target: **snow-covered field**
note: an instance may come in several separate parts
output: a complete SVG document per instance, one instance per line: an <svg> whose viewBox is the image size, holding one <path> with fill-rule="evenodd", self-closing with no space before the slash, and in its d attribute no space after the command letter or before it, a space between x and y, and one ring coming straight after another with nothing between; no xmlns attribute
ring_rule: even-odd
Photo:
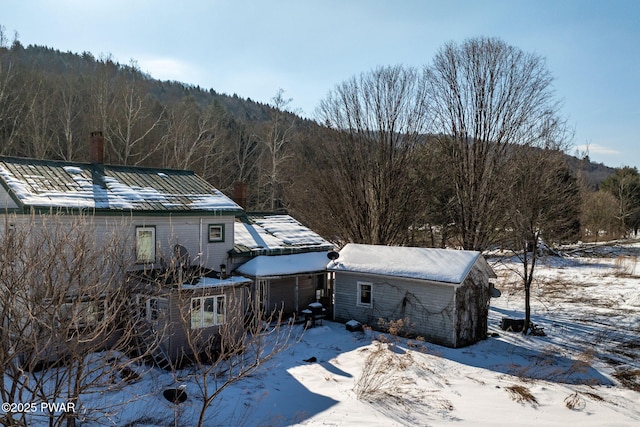
<svg viewBox="0 0 640 427"><path fill-rule="evenodd" d="M513 270L519 266L508 260L490 259L499 276L496 286L502 291L502 297L492 300L490 312L490 338L472 346L454 349L369 331L351 333L341 324L329 322L303 332L300 326L298 341L254 373L228 388L209 410L206 425L284 426L289 425L320 426L423 426L454 425L495 426L640 426L640 267L637 263L640 244L621 246L605 246L588 251L568 249L566 257L548 257L540 263L532 300L533 322L544 328L547 336L528 336L500 330L501 317L522 317L524 303L523 294ZM140 395L111 420L116 425L178 425L193 426L197 405L191 398L176 408L163 399L161 390L178 385L170 373L153 369L143 374L143 378L123 392L102 398L128 401ZM186 390L192 398L198 393L196 387L188 382Z"/></svg>

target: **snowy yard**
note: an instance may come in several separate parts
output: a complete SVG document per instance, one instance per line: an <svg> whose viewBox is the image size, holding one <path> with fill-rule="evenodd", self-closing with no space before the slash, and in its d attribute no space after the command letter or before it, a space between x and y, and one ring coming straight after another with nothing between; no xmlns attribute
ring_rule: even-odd
<svg viewBox="0 0 640 427"><path fill-rule="evenodd" d="M469 347L454 349L369 331L351 333L341 324L328 322L303 332L299 325L298 340L256 372L227 389L209 411L207 425L283 426L287 425L324 426L460 425L491 426L536 425L625 426L640 425L640 265L636 265L640 244L623 247L605 247L587 252L574 250L568 257L548 257L540 264L532 298L532 320L545 330L547 336L537 337L502 331L499 327L501 317L522 317L524 304L522 292L512 269L519 266L508 261L489 260L499 275L497 285L503 296L491 301L489 333L496 335ZM154 369L143 373L142 379L118 394L104 395L100 399L128 402L111 420L115 426L156 426L193 425L197 404L192 400L199 393L193 384L187 383L188 400L176 409L162 397L162 390L182 384L169 373Z"/></svg>

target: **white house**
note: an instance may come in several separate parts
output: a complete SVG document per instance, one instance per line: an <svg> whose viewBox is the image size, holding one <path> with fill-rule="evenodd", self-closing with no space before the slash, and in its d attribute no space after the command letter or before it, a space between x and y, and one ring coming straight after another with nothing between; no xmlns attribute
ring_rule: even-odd
<svg viewBox="0 0 640 427"><path fill-rule="evenodd" d="M64 224L81 218L89 222L97 242L115 229L128 247L124 252L130 259L127 277L123 277L121 286L131 286L138 314L149 322L142 329L146 333L159 318L172 325L171 336L164 343L166 352L175 360L187 351L180 340L190 330L197 330L203 336L215 336L221 324L231 320L242 322L245 312L246 289L251 280L227 277L229 253L234 246L234 219L243 212L240 206L191 171L167 169L109 165L103 164L104 140L100 132L91 135L91 163L81 163L9 157L0 157L0 211L6 220L1 222L0 231L30 223L34 215L44 219L48 215ZM70 304L82 304L77 295L69 295ZM32 230L32 238L37 240L38 230ZM86 312L88 307L76 307L78 312ZM106 288L104 300L109 303ZM126 313L132 319L137 313ZM43 258L56 255L43 253ZM179 316L181 309L188 316ZM188 277L188 284L182 280Z"/></svg>

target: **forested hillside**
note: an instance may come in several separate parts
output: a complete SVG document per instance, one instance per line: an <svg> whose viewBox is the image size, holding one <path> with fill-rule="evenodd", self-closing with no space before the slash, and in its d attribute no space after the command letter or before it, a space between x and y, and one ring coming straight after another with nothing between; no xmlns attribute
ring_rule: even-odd
<svg viewBox="0 0 640 427"><path fill-rule="evenodd" d="M350 149L343 138L347 134L355 142L340 122L331 123L330 112L319 118L322 125L289 112L291 101L283 90L276 92L269 105L173 81L157 81L140 71L135 64L122 65L107 57L96 58L90 53L63 52L44 46L23 46L17 39L10 46L6 41L0 47L0 155L54 159L83 162L88 160L88 142L90 131L102 130L106 143L105 161L114 164L177 168L193 170L230 196L236 182L246 183L248 191L247 210L288 211L334 242L361 241L372 243L441 245L456 234L448 228L453 220L449 207L454 195L446 176L440 173L447 164L443 146L432 142L439 137L428 136L417 128L408 130L416 133L409 144L403 129L361 129L358 135L359 147L369 147L367 156ZM592 191L614 171L610 168L566 155L572 175ZM390 178L382 182L379 177L349 174L363 168L373 170ZM390 145L386 150L371 143L376 139ZM360 189L366 194L374 192L377 198L360 197ZM362 223L376 230L373 234L364 230ZM381 162L385 156L395 162Z"/></svg>

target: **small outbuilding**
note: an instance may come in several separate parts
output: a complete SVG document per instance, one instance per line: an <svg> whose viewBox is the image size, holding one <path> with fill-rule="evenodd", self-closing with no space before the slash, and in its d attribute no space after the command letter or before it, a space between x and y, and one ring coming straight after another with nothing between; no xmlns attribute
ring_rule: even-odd
<svg viewBox="0 0 640 427"><path fill-rule="evenodd" d="M338 258L329 262L327 269L334 274L334 320L344 322L355 320L376 329L396 328L399 333L423 338L427 341L455 348L465 346L487 338L488 312L492 286L490 279L497 277L494 272L480 252L475 251L351 244L347 244L340 252Z"/></svg>

